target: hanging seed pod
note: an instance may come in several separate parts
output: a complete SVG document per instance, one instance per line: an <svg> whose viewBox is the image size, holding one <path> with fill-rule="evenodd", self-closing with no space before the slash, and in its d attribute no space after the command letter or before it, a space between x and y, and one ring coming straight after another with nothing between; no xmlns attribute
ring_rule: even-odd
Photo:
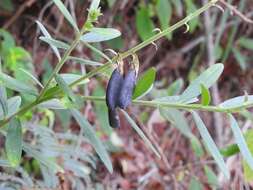
<svg viewBox="0 0 253 190"><path fill-rule="evenodd" d="M109 123L112 128L116 128L120 127L120 122L118 114L116 108L112 110L109 109L108 112Z"/></svg>
<svg viewBox="0 0 253 190"><path fill-rule="evenodd" d="M135 70L131 69L127 74L125 77L123 82L121 88L119 95L119 97L118 106L122 109L124 109L131 104L132 100L132 96L136 82L136 74Z"/></svg>
<svg viewBox="0 0 253 190"><path fill-rule="evenodd" d="M106 93L106 103L108 107L109 110L113 110L117 107L119 94L120 93L120 89L123 81L123 77L120 73L117 68L113 71L113 72L108 83Z"/></svg>
<svg viewBox="0 0 253 190"><path fill-rule="evenodd" d="M113 72L108 83L106 93L106 102L108 109L108 117L110 126L114 128L118 128L120 125L119 118L117 113L116 108L118 105L118 99L122 83L123 83L123 77L120 73L118 69L116 68Z"/></svg>

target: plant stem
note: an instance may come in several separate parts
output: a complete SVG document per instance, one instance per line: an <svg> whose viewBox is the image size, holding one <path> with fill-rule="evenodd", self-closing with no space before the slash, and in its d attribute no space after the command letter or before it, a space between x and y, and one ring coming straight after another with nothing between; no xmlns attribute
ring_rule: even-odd
<svg viewBox="0 0 253 190"><path fill-rule="evenodd" d="M22 115L32 108L37 105L37 102L35 101L30 104L24 106L15 113L12 115L6 118L1 121L0 122L0 127L2 127L6 124L14 117L18 115Z"/></svg>
<svg viewBox="0 0 253 190"><path fill-rule="evenodd" d="M196 110L212 112L231 113L237 112L251 107L253 106L253 103L251 102L247 103L247 102L242 105L231 107L210 106L205 106L201 104L190 104L178 103L174 103L158 101L152 101L138 100L134 100L133 99L132 104L137 105L152 107L158 108L159 107L164 107L180 109L185 110ZM96 101L105 101L105 97L93 96L83 96L81 97L85 100Z"/></svg>
<svg viewBox="0 0 253 190"><path fill-rule="evenodd" d="M37 100L40 100L48 89L51 82L57 73L59 72L63 65L66 61L73 50L77 45L79 43L81 35L83 34L81 33L79 33L71 44L69 48L64 54L61 60L60 60L51 74L46 84L45 85L45 86L41 91L38 97L37 96Z"/></svg>

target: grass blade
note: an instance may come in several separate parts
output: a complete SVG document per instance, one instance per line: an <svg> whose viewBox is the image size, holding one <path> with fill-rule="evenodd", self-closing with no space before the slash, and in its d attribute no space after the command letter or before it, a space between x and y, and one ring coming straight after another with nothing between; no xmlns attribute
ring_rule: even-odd
<svg viewBox="0 0 253 190"><path fill-rule="evenodd" d="M51 46L53 46L57 48L64 49L66 50L67 49L70 47L67 43L51 38L47 37L40 36L42 37L39 37L39 39L47 43Z"/></svg>
<svg viewBox="0 0 253 190"><path fill-rule="evenodd" d="M75 109L71 109L71 112L77 123L84 129L84 133L86 137L89 141L91 145L92 145L102 161L105 165L109 172L112 173L113 171L113 169L111 161L106 149L103 144L98 137L97 137L95 132L90 124L79 111Z"/></svg>
<svg viewBox="0 0 253 190"><path fill-rule="evenodd" d="M205 145L207 149L210 153L223 173L228 180L230 177L230 175L225 163L223 159L221 154L218 149L210 135L205 125L199 116L196 112L192 111L193 117L197 127L200 133Z"/></svg>
<svg viewBox="0 0 253 190"><path fill-rule="evenodd" d="M249 149L242 133L239 127L237 122L231 113L230 115L229 113L230 122L232 131L235 138L237 144L243 157L246 161L252 170L253 170L253 158L251 153Z"/></svg>
<svg viewBox="0 0 253 190"><path fill-rule="evenodd" d="M44 36L51 39L51 36L47 30L42 23L37 20L36 22L39 28ZM55 46L50 45L50 46L57 57L59 61L61 58L60 54L58 50Z"/></svg>
<svg viewBox="0 0 253 190"><path fill-rule="evenodd" d="M154 152L157 157L161 158L160 154L159 153L155 147L151 142L146 136L143 132L134 121L128 114L126 111L122 110L121 110L123 113L125 117L128 121L129 123L132 127L143 140L147 146L148 147Z"/></svg>

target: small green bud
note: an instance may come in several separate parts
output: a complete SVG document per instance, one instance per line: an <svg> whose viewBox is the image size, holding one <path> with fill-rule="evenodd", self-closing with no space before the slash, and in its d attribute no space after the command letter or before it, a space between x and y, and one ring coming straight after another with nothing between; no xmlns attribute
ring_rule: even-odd
<svg viewBox="0 0 253 190"><path fill-rule="evenodd" d="M92 21L91 23L90 20L87 20L84 25L83 28L84 30L88 31L92 29L93 27Z"/></svg>
<svg viewBox="0 0 253 190"><path fill-rule="evenodd" d="M97 21L99 16L103 15L102 14L100 10L100 8L97 9L89 10L88 19L91 23L92 21L92 23Z"/></svg>

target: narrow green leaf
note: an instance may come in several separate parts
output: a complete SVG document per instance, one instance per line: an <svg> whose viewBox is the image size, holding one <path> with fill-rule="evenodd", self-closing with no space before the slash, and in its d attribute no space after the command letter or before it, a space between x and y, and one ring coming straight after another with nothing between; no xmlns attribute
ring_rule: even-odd
<svg viewBox="0 0 253 190"><path fill-rule="evenodd" d="M233 155L238 154L240 152L239 148L237 144L234 144L230 145L224 148L220 149L220 153L225 157L229 157Z"/></svg>
<svg viewBox="0 0 253 190"><path fill-rule="evenodd" d="M183 114L183 113L176 109L169 108L165 108L161 107L159 109L161 116L162 116L167 120L172 123L172 125L176 127L182 134L188 138L191 138L193 134L192 133L188 124Z"/></svg>
<svg viewBox="0 0 253 190"><path fill-rule="evenodd" d="M245 96L241 96L235 97L231 99L225 101L219 104L219 107L225 108L229 108L231 109L237 107L242 106L246 104L252 104L253 102L253 95L249 95Z"/></svg>
<svg viewBox="0 0 253 190"><path fill-rule="evenodd" d="M239 111L240 116L241 115L246 119L251 121L252 123L253 121L253 116L251 112L245 109L246 110L243 110Z"/></svg>
<svg viewBox="0 0 253 190"><path fill-rule="evenodd" d="M159 107L159 110L161 115L180 131L185 137L189 138L189 139L191 142L192 147L195 153L198 157L200 157L204 154L203 150L199 141L192 133L184 115L183 114L183 113L176 109Z"/></svg>
<svg viewBox="0 0 253 190"><path fill-rule="evenodd" d="M140 78L137 82L136 87L135 87L132 99L135 99L140 98L147 94L152 88L153 84L155 80L156 75L156 71L155 68L151 67L153 68L148 69Z"/></svg>
<svg viewBox="0 0 253 190"><path fill-rule="evenodd" d="M83 75L68 73L61 73L63 74L59 74L68 85L69 85L73 82L81 78L82 76ZM82 80L79 84L78 82L79 85L88 83L89 81L89 79L84 79L86 80Z"/></svg>
<svg viewBox="0 0 253 190"><path fill-rule="evenodd" d="M111 63L112 63L112 60L104 53L100 50L102 48L98 48L94 46L93 46L90 44L86 42L83 42L86 47L87 47L94 52L94 56L98 58L97 55L100 56L105 59ZM101 45L96 45L99 46Z"/></svg>
<svg viewBox="0 0 253 190"><path fill-rule="evenodd" d="M241 69L244 71L247 69L247 57L242 54L241 53L238 49L234 47L232 50L233 53L235 58L236 58L237 61Z"/></svg>
<svg viewBox="0 0 253 190"><path fill-rule="evenodd" d="M201 90L200 86L201 84L205 85L206 88L209 88L217 81L221 74L224 68L223 64L215 64L211 66L197 77L196 79L192 81L190 85L189 85L183 93L180 98L182 102L184 102L194 98L200 95L201 94Z"/></svg>
<svg viewBox="0 0 253 190"><path fill-rule="evenodd" d="M68 85L64 80L58 73L55 77L55 79L57 83L64 93L75 103L77 103L77 98L76 96L69 87Z"/></svg>
<svg viewBox="0 0 253 190"><path fill-rule="evenodd" d="M48 38L51 38L51 36L47 30L42 23L37 20L36 22L43 35ZM50 45L50 46L58 59L59 61L61 58L60 54L58 50L55 46L54 46Z"/></svg>
<svg viewBox="0 0 253 190"><path fill-rule="evenodd" d="M201 84L201 104L205 106L209 105L211 98L209 91L205 86L206 85Z"/></svg>
<svg viewBox="0 0 253 190"><path fill-rule="evenodd" d="M109 124L108 117L108 109L105 102L94 101L96 116L98 120L103 131L109 136L112 134L113 130L110 126ZM96 96L100 97L105 96L105 92L103 87L99 84L100 85L97 85L93 92L92 96Z"/></svg>
<svg viewBox="0 0 253 190"><path fill-rule="evenodd" d="M3 116L6 116L8 114L8 110L7 97L6 91L5 87L1 86L0 87L0 105L3 112Z"/></svg>
<svg viewBox="0 0 253 190"><path fill-rule="evenodd" d="M45 88L44 87L37 78L27 71L25 69L19 68L19 70L23 72L25 74L30 78L32 79L32 82L33 80L35 84L38 84L41 88Z"/></svg>
<svg viewBox="0 0 253 190"><path fill-rule="evenodd" d="M8 104L8 115L7 115L8 117L12 115L17 112L20 107L21 103L21 97L19 96L15 96L10 98L9 98L7 102Z"/></svg>
<svg viewBox="0 0 253 190"><path fill-rule="evenodd" d="M95 28L95 27L91 29L90 32L89 32L85 34L81 37L81 40L87 43L91 43L98 42L106 41L119 37L121 34L121 32L115 29L111 28Z"/></svg>
<svg viewBox="0 0 253 190"><path fill-rule="evenodd" d="M110 173L114 172L113 171L112 164L109 156L103 144L97 136L93 128L90 124L78 110L72 109L71 108L71 112L73 116L79 125L84 129L84 133L86 137L94 148L97 153L107 168Z"/></svg>
<svg viewBox="0 0 253 190"><path fill-rule="evenodd" d="M78 33L79 31L79 30L76 23L69 12L65 6L62 2L61 0L53 0L53 1L55 4L59 9L64 16L73 27Z"/></svg>
<svg viewBox="0 0 253 190"><path fill-rule="evenodd" d="M74 61L81 64L95 66L99 66L104 65L102 63L98 62L85 59L76 57L69 56L68 58L69 60Z"/></svg>
<svg viewBox="0 0 253 190"><path fill-rule="evenodd" d="M21 104L21 97L19 96L14 96L7 100L7 103L8 111L6 116L8 117L14 114L19 108ZM1 121L4 117L3 110L0 109L0 119Z"/></svg>
<svg viewBox="0 0 253 190"><path fill-rule="evenodd" d="M205 125L199 116L196 112L192 111L193 117L197 127L200 133L206 147L212 156L223 173L228 180L230 177L230 175L225 163L218 149L210 135Z"/></svg>
<svg viewBox="0 0 253 190"><path fill-rule="evenodd" d="M182 103L181 98L181 96L177 96L177 95L175 96L167 96L154 99L153 101L158 102L162 102L173 103L177 103L181 104ZM184 102L185 104L189 104L194 103L198 101L198 98L194 98L190 99Z"/></svg>
<svg viewBox="0 0 253 190"><path fill-rule="evenodd" d="M208 180L208 182L211 186L218 187L219 184L218 179L216 175L212 170L211 168L206 165L204 166L204 170Z"/></svg>
<svg viewBox="0 0 253 190"><path fill-rule="evenodd" d="M204 151L200 142L196 136L192 135L192 137L190 139L191 145L194 152L196 156L200 158L201 157L204 155Z"/></svg>
<svg viewBox="0 0 253 190"><path fill-rule="evenodd" d="M52 38L50 37L41 37L43 36L39 37L39 39L45 42L51 46L53 46L57 48L63 49L67 50L65 49L69 49L70 46L66 43Z"/></svg>
<svg viewBox="0 0 253 190"><path fill-rule="evenodd" d="M11 89L15 91L26 93L33 95L37 95L37 91L33 88L32 87L27 85L22 82L15 79L3 73L0 73L0 82L7 88Z"/></svg>
<svg viewBox="0 0 253 190"><path fill-rule="evenodd" d="M121 110L123 113L125 117L131 126L143 140L145 142L146 146L150 148L154 153L157 157L161 158L160 154L159 153L155 147L151 142L146 136L143 132L134 121L128 114L126 111L122 110Z"/></svg>
<svg viewBox="0 0 253 190"><path fill-rule="evenodd" d="M181 91L183 87L184 83L183 79L181 78L178 79L171 84L170 85L167 90L169 96L171 96L178 95Z"/></svg>
<svg viewBox="0 0 253 190"><path fill-rule="evenodd" d="M248 182L252 182L253 178L253 171L250 166L249 166L245 160L243 160L243 168L245 180ZM245 134L244 136L251 154L253 154L253 129L248 129Z"/></svg>
<svg viewBox="0 0 253 190"><path fill-rule="evenodd" d="M163 30L169 27L170 19L171 21L172 10L171 6L170 1L164 0L158 0L156 5L156 9L157 15L159 19L160 24L162 29ZM171 34L170 35L171 37Z"/></svg>
<svg viewBox="0 0 253 190"><path fill-rule="evenodd" d="M238 42L238 43L240 46L250 50L253 50L253 39L242 37L241 37Z"/></svg>
<svg viewBox="0 0 253 190"><path fill-rule="evenodd" d="M150 18L149 15L149 11L147 7L141 7L138 11L137 9L136 18L136 26L138 34L143 41L144 41L153 35L155 34L152 32L155 27L153 22Z"/></svg>
<svg viewBox="0 0 253 190"><path fill-rule="evenodd" d="M82 177L89 175L91 172L90 168L86 165L83 164L83 162L77 160L71 159L66 159L66 161L64 163L64 168L66 168L68 170L73 172L75 176Z"/></svg>
<svg viewBox="0 0 253 190"><path fill-rule="evenodd" d="M243 157L249 165L252 170L253 170L253 158L251 153L244 138L242 133L238 125L236 120L235 119L232 114L229 114L230 122L232 131L235 138L237 144Z"/></svg>
<svg viewBox="0 0 253 190"><path fill-rule="evenodd" d="M12 167L14 167L18 166L21 160L22 148L22 128L21 124L19 120L15 118L12 118L10 122L8 127L6 139L5 146L7 157Z"/></svg>
<svg viewBox="0 0 253 190"><path fill-rule="evenodd" d="M203 185L199 182L201 181L197 180L195 176L193 178L192 176L189 186L189 190L203 190Z"/></svg>
<svg viewBox="0 0 253 190"><path fill-rule="evenodd" d="M98 9L100 2L100 0L92 0L92 2L91 2L89 10L94 10Z"/></svg>
<svg viewBox="0 0 253 190"><path fill-rule="evenodd" d="M186 6L186 14L189 15L196 11L197 9L195 2L192 0L186 0L188 1L184 1L184 3ZM190 33L194 32L195 30L198 26L200 22L198 16L197 18L191 19L188 24L189 24L190 28L190 30L189 28Z"/></svg>
<svg viewBox="0 0 253 190"><path fill-rule="evenodd" d="M44 36L49 38L52 36L50 34L44 26L40 21L36 20L36 22L39 28Z"/></svg>

